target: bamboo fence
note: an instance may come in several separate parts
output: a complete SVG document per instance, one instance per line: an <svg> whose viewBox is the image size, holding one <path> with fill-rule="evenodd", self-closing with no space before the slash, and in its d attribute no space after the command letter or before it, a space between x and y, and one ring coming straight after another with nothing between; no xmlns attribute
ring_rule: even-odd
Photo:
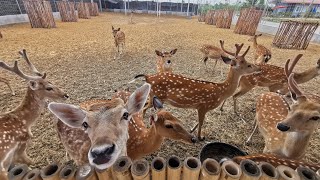
<svg viewBox="0 0 320 180"><path fill-rule="evenodd" d="M215 15L215 11L213 10L209 10L211 11L208 11L205 17L205 23L211 25L215 25L215 18L214 20Z"/></svg>
<svg viewBox="0 0 320 180"><path fill-rule="evenodd" d="M216 12L216 16L217 16L216 20L216 24L215 24L217 28L223 28L230 29L232 21L233 14L234 10L219 10L217 11Z"/></svg>
<svg viewBox="0 0 320 180"><path fill-rule="evenodd" d="M88 3L79 2L79 4L78 2L76 6L78 13L78 17L82 19L88 19L90 18L90 14L89 7Z"/></svg>
<svg viewBox="0 0 320 180"><path fill-rule="evenodd" d="M201 22L205 22L206 13L205 15L205 13L201 13L198 18L198 21Z"/></svg>
<svg viewBox="0 0 320 180"><path fill-rule="evenodd" d="M236 26L234 32L238 34L251 35L251 36L255 35L259 22L262 16L263 12L262 10L257 10L254 8L245 8L247 9L243 9L240 11L240 15L236 24Z"/></svg>
<svg viewBox="0 0 320 180"><path fill-rule="evenodd" d="M75 2L60 1L56 1L57 5L61 18L62 22L77 22L78 20L78 19L75 8Z"/></svg>
<svg viewBox="0 0 320 180"><path fill-rule="evenodd" d="M305 50L308 46L314 33L318 27L319 26L319 22L309 22L289 21L282 21L274 38L272 44L277 47L283 49L301 49Z"/></svg>
<svg viewBox="0 0 320 180"><path fill-rule="evenodd" d="M51 6L49 1L35 0L23 0L23 2L24 6L29 18L30 22L32 28L55 28L56 26L53 15Z"/></svg>
<svg viewBox="0 0 320 180"><path fill-rule="evenodd" d="M227 160L221 163L221 165L214 159L207 159L201 164L200 160L194 157L189 157L182 162L178 156L171 156L166 160L160 157L155 157L149 166L149 162L144 159L135 160L133 163L129 157L123 156L117 159L113 166L105 170L99 170L94 168L88 164L83 165L77 168L69 165L64 166L58 163L52 163L41 169L35 169L31 170L27 165L21 164L17 165L10 169L8 176L8 180L152 180L206 180L289 180L318 179L319 177L316 172L306 167L299 167L294 170L288 166L280 165L276 167L266 162L261 162L257 163L251 160L245 159L238 164L232 160Z"/></svg>
<svg viewBox="0 0 320 180"><path fill-rule="evenodd" d="M97 3L86 3L89 8L89 12L90 16L99 16L99 11Z"/></svg>

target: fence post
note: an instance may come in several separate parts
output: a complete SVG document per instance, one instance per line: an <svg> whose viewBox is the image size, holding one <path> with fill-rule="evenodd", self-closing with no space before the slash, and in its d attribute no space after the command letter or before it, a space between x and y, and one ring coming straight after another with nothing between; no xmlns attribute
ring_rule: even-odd
<svg viewBox="0 0 320 180"><path fill-rule="evenodd" d="M22 14L22 13L18 0L16 0L16 1L20 14Z"/></svg>
<svg viewBox="0 0 320 180"><path fill-rule="evenodd" d="M101 0L99 0L100 10L101 13L102 11L102 4Z"/></svg>

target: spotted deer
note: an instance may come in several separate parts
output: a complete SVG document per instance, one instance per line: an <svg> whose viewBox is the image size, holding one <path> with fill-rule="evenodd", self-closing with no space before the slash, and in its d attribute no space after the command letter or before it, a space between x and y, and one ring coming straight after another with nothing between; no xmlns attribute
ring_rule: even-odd
<svg viewBox="0 0 320 180"><path fill-rule="evenodd" d="M1 77L0 78L0 82L2 82L6 84L10 90L12 95L13 95L14 97L15 93L13 89L10 84L9 80L5 78Z"/></svg>
<svg viewBox="0 0 320 180"><path fill-rule="evenodd" d="M68 104L56 103L50 103L48 107L51 112L59 119L57 122L57 129L59 137L71 158L74 159L77 165L82 165L89 162L90 164L98 169L103 170L112 166L118 157L127 155L127 150L126 146L129 135L128 129L129 121L134 114L142 110L150 91L150 84L145 84L137 89L128 99L127 104L121 98L115 98L109 101L99 101L92 103L86 103L80 107Z"/></svg>
<svg viewBox="0 0 320 180"><path fill-rule="evenodd" d="M289 66L290 59L287 62L285 68L286 73L288 76L288 83L292 99L295 103L289 107L288 103L277 93L270 92L260 95L257 102L256 120L256 124L253 132L248 139L247 142L250 140L257 127L264 138L265 142L264 153L273 153L283 157L294 159L302 159L310 142L310 138L319 125L320 117L320 104L319 97L316 99L311 99L300 91L294 78L294 74L292 72L294 66L300 58L296 57L290 67Z"/></svg>
<svg viewBox="0 0 320 180"><path fill-rule="evenodd" d="M258 64L261 68L261 73L253 75L246 75L241 77L238 90L233 96L233 101L234 111L237 115L237 99L251 90L257 86L262 87L266 87L272 92L278 92L285 95L288 91L288 83L287 78L284 72L284 68L268 64ZM314 67L312 67L302 72L298 72L294 73L294 78L297 83L300 84L307 82L320 75L320 58ZM302 54L297 57L302 58ZM224 103L223 103L221 109L222 111Z"/></svg>
<svg viewBox="0 0 320 180"><path fill-rule="evenodd" d="M68 95L61 90L46 79L46 73L40 73L28 59L25 50L19 53L22 55L35 75L31 76L27 75L20 70L18 66L18 61L15 61L13 68L0 60L0 67L14 73L23 79L26 80L28 85L26 95L20 105L11 111L0 115L0 164L1 174L5 177L10 165L14 162L24 163L29 165L32 164L32 160L28 156L25 151L32 136L31 127L39 116L46 105L46 100L64 100L68 98Z"/></svg>
<svg viewBox="0 0 320 180"><path fill-rule="evenodd" d="M250 40L247 41L252 42L253 42L254 55L254 59L257 60L259 56L260 57L263 57L263 61L261 62L267 63L271 58L271 51L269 49L262 45L257 43L257 38L260 36L262 36L262 34L257 34L259 35L255 35L248 39ZM257 62L259 63L262 61Z"/></svg>
<svg viewBox="0 0 320 180"><path fill-rule="evenodd" d="M123 31L120 31L120 28L115 29L112 25L112 35L113 33L116 49L116 53L114 57L115 60L117 57L117 55L120 59L120 55L124 52L125 46L125 35ZM120 49L120 44L121 46L121 52Z"/></svg>
<svg viewBox="0 0 320 180"><path fill-rule="evenodd" d="M225 63L230 65L230 69L226 80L221 83L216 83L192 79L179 75L166 72L164 73L158 73L154 75L137 75L131 83L135 81L138 78L142 77L152 86L150 94L150 97L157 96L162 101L179 108L189 108L196 109L198 113L198 118L199 124L198 131L198 136L199 140L204 140L201 136L201 128L207 112L216 108L227 98L233 94L238 86L239 81L241 76L245 74L255 73L260 71L260 68L255 65L250 63L245 60L245 56L249 50L250 46L247 49L242 55L238 55L243 45L236 44L236 52L232 54L236 59L232 59L222 56L222 58ZM152 106L151 97L146 109ZM198 125L197 125L192 129L194 130ZM223 40L219 43L223 44Z"/></svg>
<svg viewBox="0 0 320 180"><path fill-rule="evenodd" d="M215 60L214 69L216 66L218 61L222 61L222 56L227 57L229 56L220 48L212 45L205 44L201 46L200 51L202 52L203 56L203 58L202 59L205 65L205 66L207 70L207 60L209 59L213 59ZM222 70L220 65L220 72L222 76Z"/></svg>
<svg viewBox="0 0 320 180"><path fill-rule="evenodd" d="M311 169L314 171L318 171L316 170L320 169L320 164L318 163L319 164L310 163L305 161L292 159L282 157L278 155L269 153L263 153L259 154L252 154L245 156L237 156L233 158L233 161L239 164L240 164L241 161L245 159L249 159L254 161L257 162L267 162L271 164L275 167L280 166L278 165L283 165L291 167L292 169L296 169L299 167L306 167Z"/></svg>
<svg viewBox="0 0 320 180"><path fill-rule="evenodd" d="M177 49L174 49L169 52L165 51L161 52L157 50L155 50L155 52L158 57L156 61L157 69L157 73L169 72L172 73L172 59L171 61L172 56L176 53Z"/></svg>

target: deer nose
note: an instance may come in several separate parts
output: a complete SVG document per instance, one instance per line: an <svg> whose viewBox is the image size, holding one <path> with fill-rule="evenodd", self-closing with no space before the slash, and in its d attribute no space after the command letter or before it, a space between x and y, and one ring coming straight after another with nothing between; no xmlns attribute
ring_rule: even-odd
<svg viewBox="0 0 320 180"><path fill-rule="evenodd" d="M192 143L196 143L197 142L197 138L196 137L192 137L191 140Z"/></svg>
<svg viewBox="0 0 320 180"><path fill-rule="evenodd" d="M171 60L167 60L167 63L170 64L171 62Z"/></svg>
<svg viewBox="0 0 320 180"><path fill-rule="evenodd" d="M285 125L281 123L278 123L277 127L279 130L284 132L289 130L290 128L290 127Z"/></svg>
<svg viewBox="0 0 320 180"><path fill-rule="evenodd" d="M66 93L63 97L66 99L70 98L69 97L68 93L67 95Z"/></svg>
<svg viewBox="0 0 320 180"><path fill-rule="evenodd" d="M110 145L112 146L108 146L101 148L101 146L96 148L93 148L90 153L91 153L91 154L94 159L96 158L108 156L112 154L115 150L115 144Z"/></svg>

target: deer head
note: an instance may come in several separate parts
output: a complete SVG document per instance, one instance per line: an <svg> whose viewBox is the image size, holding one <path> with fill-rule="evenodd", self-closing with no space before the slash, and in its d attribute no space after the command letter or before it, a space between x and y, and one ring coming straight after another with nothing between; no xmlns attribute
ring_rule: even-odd
<svg viewBox="0 0 320 180"><path fill-rule="evenodd" d="M256 41L257 37L262 36L262 34L257 34L259 35L255 35L249 38L248 40L249 42L253 42Z"/></svg>
<svg viewBox="0 0 320 180"><path fill-rule="evenodd" d="M174 49L169 52L166 51L162 52L161 52L157 50L155 50L156 55L159 57L160 61L161 62L157 62L158 68L162 69L161 70L161 72L171 72L172 70L172 59L171 61L172 56L176 53L177 49Z"/></svg>
<svg viewBox="0 0 320 180"><path fill-rule="evenodd" d="M112 33L114 37L115 37L118 31L120 31L120 28L115 29L112 25Z"/></svg>
<svg viewBox="0 0 320 180"><path fill-rule="evenodd" d="M25 74L19 69L18 65L18 61L15 61L13 68L9 66L5 63L1 61L0 62L0 67L1 67L16 74L22 78L28 81L28 86L39 98L44 99L56 100L63 99L67 99L69 96L61 90L46 79L46 73L40 73L35 67L29 60L26 53L26 52L25 48L24 50L19 52L23 57L32 71L35 75L36 76L30 76Z"/></svg>
<svg viewBox="0 0 320 180"><path fill-rule="evenodd" d="M229 51L224 48L224 41L220 40L220 44L223 51L228 54L234 57L234 59L231 59L227 57L223 56L221 56L221 57L224 62L225 63L231 65L231 67L234 71L234 72L239 74L240 75L256 73L261 71L261 68L258 66L253 64L246 61L245 57L248 52L250 48L250 45L242 55L238 55L241 50L243 46L243 44L240 45L235 43L236 51L235 53Z"/></svg>
<svg viewBox="0 0 320 180"><path fill-rule="evenodd" d="M108 168L113 164L120 155L126 155L126 144L128 137L128 124L133 114L140 111L143 107L149 94L151 85L145 84L134 92L129 98L127 103L125 104L123 100L119 98L116 98L109 101L96 104L94 104L86 111L76 106L68 104L58 103L50 103L48 107L50 111L64 123L69 126L75 128L82 128L89 136L91 143L90 149L88 153L88 157L90 164L101 170Z"/></svg>

